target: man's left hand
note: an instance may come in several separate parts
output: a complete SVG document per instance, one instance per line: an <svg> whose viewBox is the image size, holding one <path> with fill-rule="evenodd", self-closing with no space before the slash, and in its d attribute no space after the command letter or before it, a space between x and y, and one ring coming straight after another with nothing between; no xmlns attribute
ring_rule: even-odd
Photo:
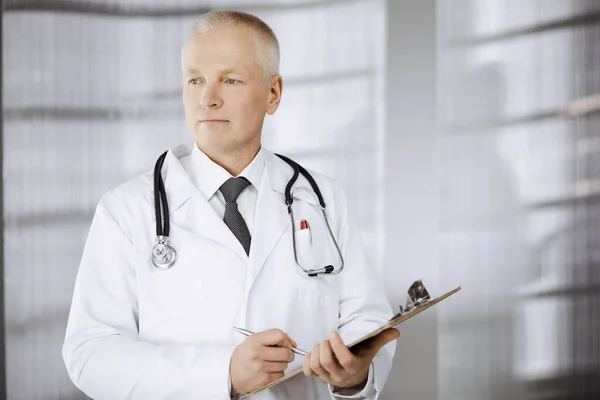
<svg viewBox="0 0 600 400"><path fill-rule="evenodd" d="M315 345L311 353L305 356L303 362L303 369L304 375L317 377L334 387L345 388L364 387L368 378L369 368L373 359L379 350L387 343L399 337L399 330L392 328L385 330L354 348L351 352L336 332L332 332L329 339Z"/></svg>

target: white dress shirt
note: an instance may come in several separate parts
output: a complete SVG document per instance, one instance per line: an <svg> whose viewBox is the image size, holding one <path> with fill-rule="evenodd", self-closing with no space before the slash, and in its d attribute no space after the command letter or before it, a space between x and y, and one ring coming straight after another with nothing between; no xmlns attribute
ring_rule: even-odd
<svg viewBox="0 0 600 400"><path fill-rule="evenodd" d="M221 185L233 176L225 169L213 161L195 145L190 155L190 177L197 188L208 201L212 207L217 213L221 219L223 219L225 210L225 201L223 196L219 189ZM253 234L254 216L258 190L264 169L264 155L262 147L251 162L237 177L245 177L251 183L239 196L237 200L238 208L248 227L251 237Z"/></svg>
<svg viewBox="0 0 600 400"><path fill-rule="evenodd" d="M225 169L213 161L195 145L190 155L190 167L188 172L193 183L200 192L208 201L222 220L225 212L225 200L219 189L221 185L233 176ZM239 195L237 200L238 208L248 227L251 237L253 233L255 208L260 183L264 169L265 161L262 146L252 161L237 177L246 177L251 184ZM367 383L362 390L333 388L329 385L330 392L335 398L346 399L359 399L367 397L373 388L373 368L371 364Z"/></svg>

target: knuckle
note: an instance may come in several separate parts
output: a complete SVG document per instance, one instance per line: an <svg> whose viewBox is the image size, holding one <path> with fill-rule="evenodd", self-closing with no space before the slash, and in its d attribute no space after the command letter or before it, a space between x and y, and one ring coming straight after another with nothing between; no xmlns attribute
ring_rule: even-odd
<svg viewBox="0 0 600 400"><path fill-rule="evenodd" d="M347 359L344 359L339 361L341 366L347 369L351 367L352 366L352 362L351 361Z"/></svg>
<svg viewBox="0 0 600 400"><path fill-rule="evenodd" d="M312 376L312 371L308 365L309 364L305 364L304 366L303 364L303 369L305 376Z"/></svg>
<svg viewBox="0 0 600 400"><path fill-rule="evenodd" d="M313 369L318 369L321 367L320 358L318 357L311 357L310 363L310 367Z"/></svg>
<svg viewBox="0 0 600 400"><path fill-rule="evenodd" d="M278 372L273 374L272 373L271 379L272 377L272 381L278 380L279 379L283 377L284 375L284 373L282 372Z"/></svg>
<svg viewBox="0 0 600 400"><path fill-rule="evenodd" d="M329 357L323 357L321 361L321 363L325 368L329 369L334 366L333 359Z"/></svg>
<svg viewBox="0 0 600 400"><path fill-rule="evenodd" d="M262 371L262 362L258 360L254 360L251 365L252 365L252 369L256 372Z"/></svg>
<svg viewBox="0 0 600 400"><path fill-rule="evenodd" d="M260 355L260 351L256 348L251 348L248 353L249 358L252 360L257 361L261 359Z"/></svg>
<svg viewBox="0 0 600 400"><path fill-rule="evenodd" d="M284 332L280 329L275 329L274 333L275 335L276 340L281 341L283 341L284 340L286 336Z"/></svg>
<svg viewBox="0 0 600 400"><path fill-rule="evenodd" d="M271 381L271 377L269 373L263 373L262 375L261 373L259 380L259 384L262 386L269 384Z"/></svg>
<svg viewBox="0 0 600 400"><path fill-rule="evenodd" d="M267 366L266 362L263 360L257 360L256 365L257 365L257 369L261 371L265 371Z"/></svg>
<svg viewBox="0 0 600 400"><path fill-rule="evenodd" d="M343 377L339 375L340 374L330 373L329 377L331 382L333 382L339 386L351 386L343 384L345 383L344 377Z"/></svg>
<svg viewBox="0 0 600 400"><path fill-rule="evenodd" d="M302 361L302 366L303 368L308 366L310 361L310 354L306 355Z"/></svg>

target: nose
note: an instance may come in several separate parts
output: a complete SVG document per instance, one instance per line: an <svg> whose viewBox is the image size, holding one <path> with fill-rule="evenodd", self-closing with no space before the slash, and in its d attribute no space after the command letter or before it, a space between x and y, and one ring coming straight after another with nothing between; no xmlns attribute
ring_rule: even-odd
<svg viewBox="0 0 600 400"><path fill-rule="evenodd" d="M220 94L218 85L210 83L206 83L203 88L202 95L200 101L200 105L204 108L208 109L213 108L219 108L222 106L223 102L222 98Z"/></svg>

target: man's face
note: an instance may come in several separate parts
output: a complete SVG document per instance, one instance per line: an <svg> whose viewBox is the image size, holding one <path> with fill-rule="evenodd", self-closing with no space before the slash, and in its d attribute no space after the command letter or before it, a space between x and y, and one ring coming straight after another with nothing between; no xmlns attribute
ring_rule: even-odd
<svg viewBox="0 0 600 400"><path fill-rule="evenodd" d="M274 78L272 86L266 84L263 71L258 64L258 54L253 30L245 27L219 29L211 32L195 33L189 38L183 59L183 99L187 125L199 147L206 151L224 154L232 153L253 145L260 143L261 134L265 113L273 114L278 107L281 93L281 77Z"/></svg>

